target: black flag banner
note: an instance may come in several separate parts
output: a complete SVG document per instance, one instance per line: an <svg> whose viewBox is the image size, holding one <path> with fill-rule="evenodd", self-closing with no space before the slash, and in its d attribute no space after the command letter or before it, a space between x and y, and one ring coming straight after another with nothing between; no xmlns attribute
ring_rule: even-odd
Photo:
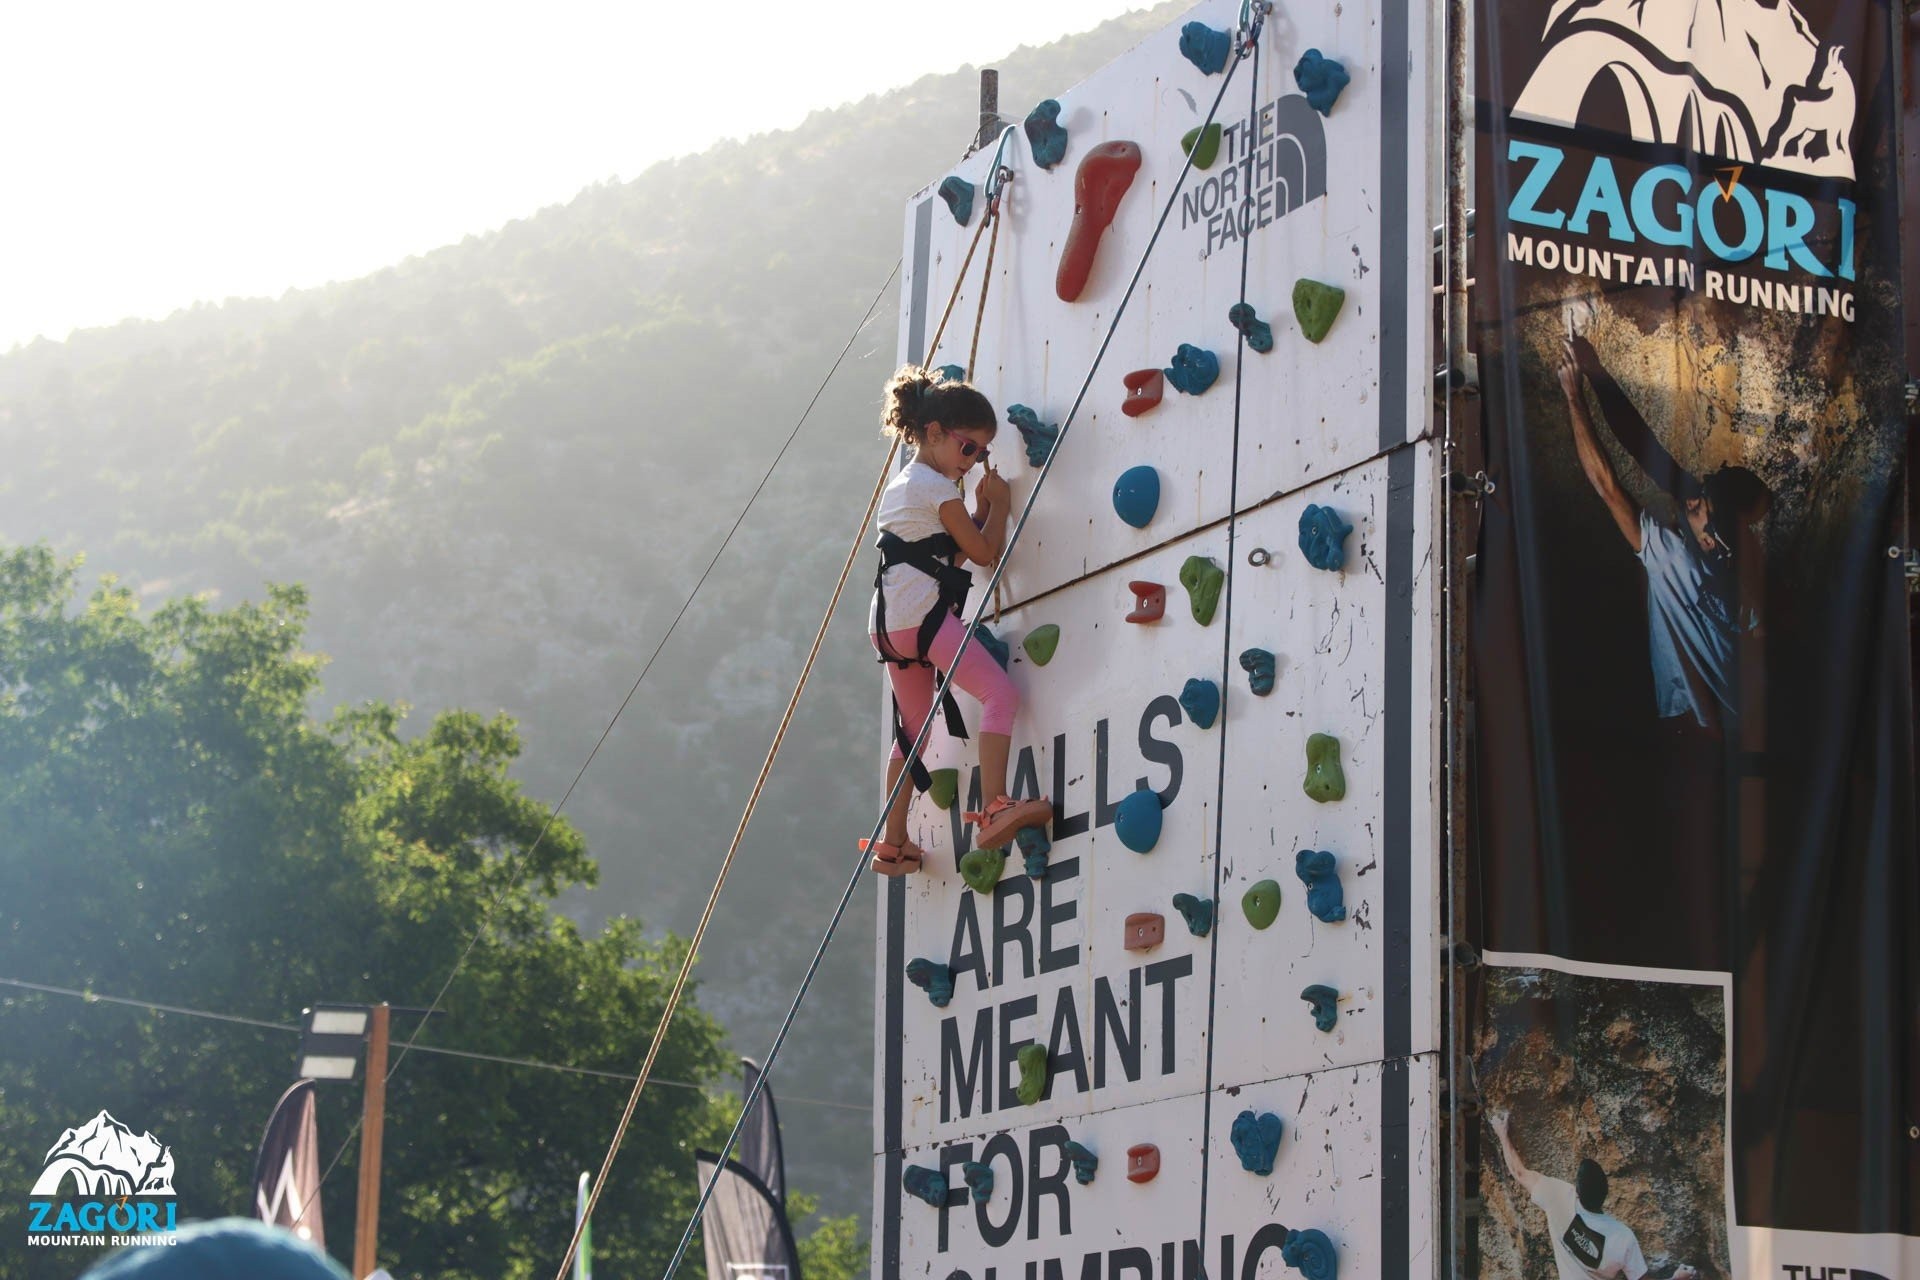
<svg viewBox="0 0 1920 1280"><path fill-rule="evenodd" d="M1484 948L1472 1051L1485 1115L1478 1229L1482 1275L1731 1276L1781 1280L1920 1275L1920 883L1915 854L1913 713L1901 511L1905 454L1897 129L1899 0L1478 0L1475 320L1489 474L1473 589L1477 934Z"/></svg>
<svg viewBox="0 0 1920 1280"><path fill-rule="evenodd" d="M745 1121L736 1148L740 1162L760 1179L776 1203L784 1209L786 1203L783 1146L773 1090L770 1083L763 1086L752 1112ZM744 1056L741 1060L743 1075L743 1096L752 1096L754 1086L763 1074L758 1063Z"/></svg>
<svg viewBox="0 0 1920 1280"><path fill-rule="evenodd" d="M785 1210L758 1176L740 1162L729 1159L702 1216L702 1231L708 1277L714 1280L732 1280L743 1277L769 1277L778 1280L800 1280L801 1273L797 1251ZM697 1174L703 1186L713 1177L718 1158L714 1152L696 1152Z"/></svg>
<svg viewBox="0 0 1920 1280"><path fill-rule="evenodd" d="M314 1081L302 1080L289 1087L276 1105L260 1144L254 1176L254 1216L264 1223L285 1227L324 1252L326 1247L318 1192L320 1183Z"/></svg>

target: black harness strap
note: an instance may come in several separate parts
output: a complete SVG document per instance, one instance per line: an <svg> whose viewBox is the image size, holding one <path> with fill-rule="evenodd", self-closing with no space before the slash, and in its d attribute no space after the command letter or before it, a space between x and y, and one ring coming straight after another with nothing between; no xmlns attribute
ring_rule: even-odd
<svg viewBox="0 0 1920 1280"><path fill-rule="evenodd" d="M945 531L911 542L883 529L876 544L881 553L881 565L875 581L875 632L881 661L903 667L916 665L933 668L926 655L946 616L964 617L965 602L972 586L972 574L951 562L959 550L957 542ZM885 611L884 578L888 568L904 564L933 578L939 590L938 602L919 623L916 634L916 654L908 657L893 650L888 640L889 629ZM917 790L929 790L932 777L914 751L914 735L908 732L896 698L893 703L895 736ZM967 739L964 722L950 688L942 696L942 710L950 736Z"/></svg>

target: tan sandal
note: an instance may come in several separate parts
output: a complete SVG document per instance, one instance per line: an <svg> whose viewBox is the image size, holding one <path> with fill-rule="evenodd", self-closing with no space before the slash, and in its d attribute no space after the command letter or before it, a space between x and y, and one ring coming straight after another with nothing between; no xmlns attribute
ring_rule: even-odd
<svg viewBox="0 0 1920 1280"><path fill-rule="evenodd" d="M994 849L1004 847L1019 830L1047 825L1052 821L1054 812L1050 801L1044 798L1017 802L1004 794L988 804L983 812L963 814L964 819L977 825L974 841L976 848Z"/></svg>
<svg viewBox="0 0 1920 1280"><path fill-rule="evenodd" d="M870 853L870 869L877 874L892 877L909 874L920 869L924 860L924 852L910 840L897 845L884 841L870 841L862 839L858 846L862 851Z"/></svg>

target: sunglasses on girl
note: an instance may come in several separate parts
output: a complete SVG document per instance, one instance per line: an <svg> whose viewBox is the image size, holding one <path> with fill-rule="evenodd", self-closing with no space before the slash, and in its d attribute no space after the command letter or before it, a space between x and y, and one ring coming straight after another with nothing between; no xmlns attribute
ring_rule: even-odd
<svg viewBox="0 0 1920 1280"><path fill-rule="evenodd" d="M965 437L958 437L961 456L966 459L971 459L978 455L984 460L989 453L989 446L978 443Z"/></svg>

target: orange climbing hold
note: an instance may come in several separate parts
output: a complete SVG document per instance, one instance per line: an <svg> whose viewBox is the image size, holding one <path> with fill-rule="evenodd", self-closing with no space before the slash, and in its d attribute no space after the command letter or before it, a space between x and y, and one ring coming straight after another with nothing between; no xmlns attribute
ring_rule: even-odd
<svg viewBox="0 0 1920 1280"><path fill-rule="evenodd" d="M1121 407L1125 416L1134 417L1142 415L1160 404L1164 395L1165 379L1163 369L1157 368L1134 371L1124 376L1123 381L1127 395Z"/></svg>
<svg viewBox="0 0 1920 1280"><path fill-rule="evenodd" d="M1125 617L1127 622L1144 624L1158 621L1163 617L1166 600L1166 588L1161 584L1146 581L1136 580L1128 583L1129 590L1135 595L1135 608Z"/></svg>
<svg viewBox="0 0 1920 1280"><path fill-rule="evenodd" d="M1127 1155L1127 1178L1134 1183L1145 1183L1153 1180L1160 1170L1160 1154L1155 1144L1138 1144L1129 1148Z"/></svg>
<svg viewBox="0 0 1920 1280"><path fill-rule="evenodd" d="M1164 939L1165 925L1164 918L1160 913L1130 913L1125 920L1123 949L1134 951L1148 950L1160 945Z"/></svg>
<svg viewBox="0 0 1920 1280"><path fill-rule="evenodd" d="M1056 295L1064 302L1076 301L1088 282L1099 246L1143 160L1137 143L1116 140L1095 146L1081 161L1075 179L1075 212L1056 273Z"/></svg>

